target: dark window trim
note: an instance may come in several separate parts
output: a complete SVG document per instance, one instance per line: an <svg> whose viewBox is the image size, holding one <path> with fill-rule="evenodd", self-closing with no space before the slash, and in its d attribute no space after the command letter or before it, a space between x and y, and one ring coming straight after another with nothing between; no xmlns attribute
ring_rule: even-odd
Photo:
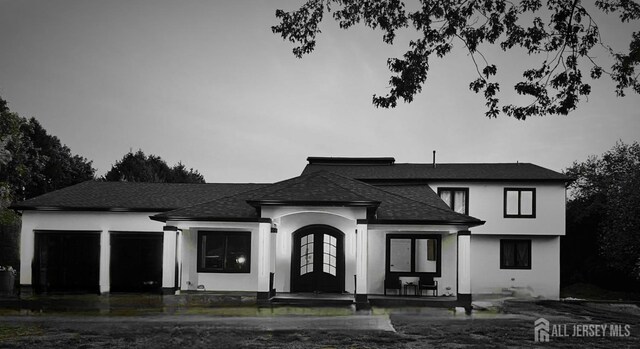
<svg viewBox="0 0 640 349"><path fill-rule="evenodd" d="M505 187L503 197L503 208L504 218L536 218L536 188L516 187ZM528 215L521 214L521 193L524 191L528 191L532 192L532 214ZM507 193L510 191L514 191L518 192L518 214L507 214Z"/></svg>
<svg viewBox="0 0 640 349"><path fill-rule="evenodd" d="M500 262L500 269L514 269L529 270L531 269L532 249L532 239L500 239L500 256L499 254ZM528 266L508 266L504 265L503 255L504 249L504 245L508 243L518 243L521 242L527 242L528 248Z"/></svg>
<svg viewBox="0 0 640 349"><path fill-rule="evenodd" d="M465 210L464 214L469 216L469 188L467 187L438 187L437 192L438 197L440 197L442 191L450 191L454 192L457 191L461 191L465 192ZM455 205L455 195L451 195L451 203L450 208L455 211L454 209Z"/></svg>
<svg viewBox="0 0 640 349"><path fill-rule="evenodd" d="M197 236L197 241L196 245L197 251L197 259L196 264L198 273L208 273L231 274L247 274L251 273L251 256L252 252L251 249L253 241L252 240L252 235L251 231L244 231L212 230L199 230ZM200 263L202 256L202 252L201 243L203 234L218 234L227 236L228 235L240 235L249 236L249 240L247 262L247 270L245 271L214 270L207 268L202 267ZM225 259L226 257L226 250L225 252Z"/></svg>
<svg viewBox="0 0 640 349"><path fill-rule="evenodd" d="M429 276L440 277L441 275L442 253L442 236L438 234L386 234L386 254L385 267L386 275L409 276ZM415 239L434 239L437 241L436 252L437 256L436 265L436 272L415 272ZM393 239L411 239L411 272L394 272L390 271L390 251L391 247L390 240Z"/></svg>

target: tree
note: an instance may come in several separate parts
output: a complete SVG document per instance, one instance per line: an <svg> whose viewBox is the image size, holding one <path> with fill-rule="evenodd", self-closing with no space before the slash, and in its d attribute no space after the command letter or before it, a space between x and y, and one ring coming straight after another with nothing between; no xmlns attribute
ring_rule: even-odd
<svg viewBox="0 0 640 349"><path fill-rule="evenodd" d="M592 9L587 10L580 0L547 0L544 7L541 0L523 0L516 2L505 0L420 0L416 9L409 10L402 0L307 0L301 8L291 12L275 11L280 23L272 27L272 32L297 45L292 52L299 58L313 51L316 44L316 36L321 33L320 25L325 13L333 12L333 17L343 30L361 22L371 29L381 29L384 43L393 44L397 31L410 27L414 28L418 37L409 43L409 49L402 58L389 58L386 65L394 75L389 80L390 92L384 96L373 95L373 104L377 107L395 107L400 99L410 103L427 79L430 57L442 58L451 52L454 43L461 43L471 55L478 75L469 85L470 90L485 95L487 110L485 116L496 117L501 113L523 120L530 116L558 114L565 115L576 109L580 98L588 96L591 90L590 84L583 81L583 75L589 75L595 80L606 74L615 82L617 96L624 96L628 88L640 94L639 77L635 70L640 63L640 32L633 33L628 52L616 52L601 40L599 28L592 15L595 10L617 15L623 23L640 19L640 5L631 0L596 0ZM497 74L497 66L489 62L481 51L482 45L498 45L504 52L516 48L524 49L528 54L542 57L540 65L523 70L522 80L514 85L515 92L530 99L530 103L525 105L508 104L500 107L498 96L500 85L491 79ZM593 53L596 46L604 46L613 61L609 71L596 61Z"/></svg>
<svg viewBox="0 0 640 349"><path fill-rule="evenodd" d="M95 171L92 167L92 162L78 155L73 155L68 147L62 144L58 138L48 134L35 118L28 119L21 117L16 113L11 112L5 100L0 97L0 265L19 266L19 247L20 217L14 212L6 208L12 203L26 199L81 182L92 179Z"/></svg>
<svg viewBox="0 0 640 349"><path fill-rule="evenodd" d="M181 162L170 168L165 161L158 156L152 155L146 156L142 150L138 150L136 153L130 152L124 155L123 159L116 162L103 178L107 181L151 182L186 183L205 183L204 178L197 170L187 169Z"/></svg>
<svg viewBox="0 0 640 349"><path fill-rule="evenodd" d="M620 142L600 157L593 156L581 163L576 162L565 172L574 180L569 184L570 195L567 219L568 224L567 239L581 245L572 244L568 246L573 252L587 258L576 262L586 267L582 272L586 274L596 272L602 275L612 272L621 275L629 282L639 284L640 280L640 191L640 145L636 142L630 145ZM602 261L607 265L597 265Z"/></svg>
<svg viewBox="0 0 640 349"><path fill-rule="evenodd" d="M3 196L7 202L23 200L84 181L92 179L95 171L92 167L92 162L81 156L73 155L68 147L62 144L56 136L49 135L35 118L26 119L10 111L5 100L0 97L0 185L3 189Z"/></svg>

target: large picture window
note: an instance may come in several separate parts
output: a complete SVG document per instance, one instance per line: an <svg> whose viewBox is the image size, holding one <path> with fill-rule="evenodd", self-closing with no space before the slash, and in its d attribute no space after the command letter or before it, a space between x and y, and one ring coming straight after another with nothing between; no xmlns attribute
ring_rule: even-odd
<svg viewBox="0 0 640 349"><path fill-rule="evenodd" d="M500 269L531 269L531 240L525 240L521 239L517 240L508 240L502 239L500 242Z"/></svg>
<svg viewBox="0 0 640 349"><path fill-rule="evenodd" d="M535 188L504 188L504 218L535 218L536 208Z"/></svg>
<svg viewBox="0 0 640 349"><path fill-rule="evenodd" d="M198 231L198 257L197 271L202 272L225 273L250 273L251 240L251 232L231 232L209 231Z"/></svg>
<svg viewBox="0 0 640 349"><path fill-rule="evenodd" d="M387 247L386 251L387 255L387 273L398 273L402 275L407 275L425 273L440 275L441 247L440 245L441 239L440 235L412 235L390 234L387 237Z"/></svg>
<svg viewBox="0 0 640 349"><path fill-rule="evenodd" d="M468 205L469 188L438 188L438 194L443 201L453 210L458 213L469 215Z"/></svg>

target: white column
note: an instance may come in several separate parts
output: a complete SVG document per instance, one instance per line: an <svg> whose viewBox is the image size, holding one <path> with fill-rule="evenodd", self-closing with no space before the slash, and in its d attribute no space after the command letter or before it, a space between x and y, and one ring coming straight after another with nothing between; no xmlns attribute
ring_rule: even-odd
<svg viewBox="0 0 640 349"><path fill-rule="evenodd" d="M458 281L457 294L470 295L471 293L471 260L470 256L471 252L470 239L471 237L469 231L460 231L458 234Z"/></svg>
<svg viewBox="0 0 640 349"><path fill-rule="evenodd" d="M258 292L269 292L269 284L271 265L271 223L259 223L258 236L258 249L257 253L258 265Z"/></svg>
<svg viewBox="0 0 640 349"><path fill-rule="evenodd" d="M367 224L357 224L356 229L356 279L357 283L356 288L356 293L359 295L368 295L368 229Z"/></svg>
<svg viewBox="0 0 640 349"><path fill-rule="evenodd" d="M110 233L104 230L100 232L100 242L99 275L99 283L100 293L106 293L110 292Z"/></svg>
<svg viewBox="0 0 640 349"><path fill-rule="evenodd" d="M164 226L163 247L163 265L162 284L163 292L172 293L171 291L175 289L176 258L177 228L172 226Z"/></svg>
<svg viewBox="0 0 640 349"><path fill-rule="evenodd" d="M25 227L24 223L21 229L20 254L20 286L32 286L32 265L34 256L35 242L35 234L33 230ZM23 212L23 220L21 221L26 222L25 218L26 214Z"/></svg>

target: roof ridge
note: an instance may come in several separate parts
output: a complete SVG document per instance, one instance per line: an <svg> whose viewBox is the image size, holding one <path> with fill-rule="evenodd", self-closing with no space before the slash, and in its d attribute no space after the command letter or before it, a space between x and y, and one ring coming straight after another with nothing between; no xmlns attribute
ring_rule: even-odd
<svg viewBox="0 0 640 349"><path fill-rule="evenodd" d="M373 188L376 190L384 192L391 195L416 202L420 204L425 205L443 212L452 213L463 216L472 218L477 219L477 218L467 215L461 214L452 210L452 209L447 210L443 208L438 207L422 201L416 200L412 198L380 188L364 182L335 173L324 170L313 172L318 173L323 172L330 173L334 175L354 181L371 188Z"/></svg>
<svg viewBox="0 0 640 349"><path fill-rule="evenodd" d="M322 176L341 188L346 190L354 194L359 197L361 197L367 200L371 201L372 199L362 195L361 193L358 193L348 188L347 188L340 184L334 181L328 177L326 176ZM319 173L321 175L328 174L332 174L337 175L337 174L324 170L323 170L315 172L315 173ZM356 180L352 178L341 176L342 177L350 180L360 184L365 184L360 181Z"/></svg>

